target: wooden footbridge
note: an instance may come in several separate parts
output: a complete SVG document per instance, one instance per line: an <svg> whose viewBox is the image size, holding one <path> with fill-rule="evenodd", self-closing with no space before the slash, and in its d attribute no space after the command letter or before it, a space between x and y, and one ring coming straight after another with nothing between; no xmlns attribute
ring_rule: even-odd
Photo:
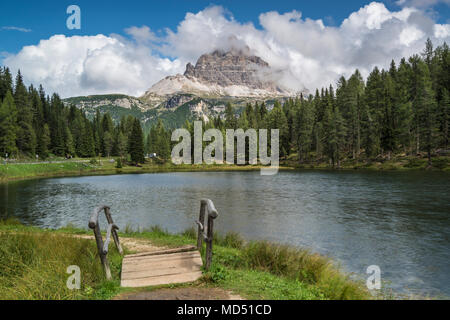
<svg viewBox="0 0 450 320"><path fill-rule="evenodd" d="M121 286L133 288L142 287L193 282L199 279L202 275L203 260L200 254L204 241L206 244L205 267L206 271L210 268L212 259L213 231L214 221L218 216L218 212L211 200L201 200L199 220L195 222L198 226L198 232L197 245L151 252L146 252L127 255L123 258L121 276ZM112 278L107 256L111 235L119 252L123 256L123 252L117 231L119 228L114 224L109 206L102 206L95 209L90 218L89 226L94 232L101 262L104 268L107 279ZM103 210L105 214L108 224L106 238L104 243L97 217ZM207 216L207 225L204 224Z"/></svg>

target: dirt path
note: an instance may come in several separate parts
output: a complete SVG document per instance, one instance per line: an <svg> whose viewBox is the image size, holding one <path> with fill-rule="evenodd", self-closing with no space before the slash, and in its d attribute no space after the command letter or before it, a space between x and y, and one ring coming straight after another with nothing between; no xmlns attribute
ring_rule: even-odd
<svg viewBox="0 0 450 320"><path fill-rule="evenodd" d="M120 242L122 246L126 248L130 251L134 253L143 253L159 251L166 249L168 249L168 247L155 246L149 240L141 239L130 238L120 237ZM94 236L86 235L75 235L74 237L78 238L83 239L95 240ZM110 245L114 246L114 245L113 241Z"/></svg>
<svg viewBox="0 0 450 320"><path fill-rule="evenodd" d="M161 289L143 292L131 293L122 294L114 298L114 300L185 300L189 301L194 300L244 300L239 296L233 294L224 290L216 288L177 288L175 289Z"/></svg>

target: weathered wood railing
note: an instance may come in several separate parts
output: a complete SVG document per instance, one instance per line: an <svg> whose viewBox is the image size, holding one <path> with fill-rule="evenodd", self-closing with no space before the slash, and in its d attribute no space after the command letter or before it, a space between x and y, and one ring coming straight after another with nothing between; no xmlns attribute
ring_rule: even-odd
<svg viewBox="0 0 450 320"><path fill-rule="evenodd" d="M94 209L89 222L89 226L94 232L94 233L101 262L104 268L107 279L111 279L111 273L109 263L107 257L110 240L112 235L116 246L120 254L123 255L123 251L120 242L117 231L119 229L117 225L114 224L110 211L110 207L106 206L101 206ZM108 223L106 239L104 243L101 232L98 220L99 215L103 209Z"/></svg>
<svg viewBox="0 0 450 320"><path fill-rule="evenodd" d="M206 270L209 270L212 260L213 238L214 220L218 217L218 213L212 201L204 198L201 202L199 220L196 222L198 226L198 231L197 248L201 251L203 245L203 241L207 242L206 243ZM207 216L207 222L206 233L205 231L205 216Z"/></svg>

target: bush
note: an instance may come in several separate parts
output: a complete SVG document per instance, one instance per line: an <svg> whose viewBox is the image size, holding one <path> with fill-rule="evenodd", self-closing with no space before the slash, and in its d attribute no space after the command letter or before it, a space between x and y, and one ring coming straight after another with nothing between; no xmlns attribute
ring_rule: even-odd
<svg viewBox="0 0 450 320"><path fill-rule="evenodd" d="M432 160L432 166L435 168L442 170L448 167L450 163L449 158L447 157L444 157L440 158L436 158Z"/></svg>
<svg viewBox="0 0 450 320"><path fill-rule="evenodd" d="M120 159L119 157L116 161L116 167L117 169L121 169L123 166L121 157Z"/></svg>

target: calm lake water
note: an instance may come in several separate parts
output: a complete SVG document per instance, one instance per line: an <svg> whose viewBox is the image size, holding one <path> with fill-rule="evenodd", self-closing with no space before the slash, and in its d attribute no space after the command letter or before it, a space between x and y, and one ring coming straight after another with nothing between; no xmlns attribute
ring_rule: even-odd
<svg viewBox="0 0 450 320"><path fill-rule="evenodd" d="M263 177L258 173L178 173L62 178L17 182L0 185L0 217L13 216L28 224L46 228L57 228L72 224L86 229L91 210L99 204L110 204L116 224L122 227L129 225L137 229L158 225L171 232L180 232L194 225L193 221L198 217L200 198L211 198L215 203L220 215L216 229L223 233L230 231L238 232L248 239L261 239L307 247L317 252L328 255L338 261L346 271L365 277L367 266L376 265L381 267L383 280L389 281L389 286L396 291L450 296L450 174L430 172L284 172L272 177Z"/></svg>

